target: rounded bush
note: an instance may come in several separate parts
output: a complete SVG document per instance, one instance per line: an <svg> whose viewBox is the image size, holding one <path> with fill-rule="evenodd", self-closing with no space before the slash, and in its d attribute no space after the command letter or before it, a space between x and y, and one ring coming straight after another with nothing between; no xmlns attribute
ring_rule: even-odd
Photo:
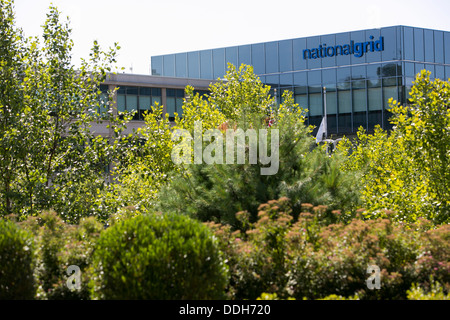
<svg viewBox="0 0 450 320"><path fill-rule="evenodd" d="M9 300L18 299L22 300L34 298L36 290L33 272L34 268L33 239L29 233L21 229L13 222L6 220L0 219L0 299L7 299Z"/></svg>
<svg viewBox="0 0 450 320"><path fill-rule="evenodd" d="M93 297L99 299L162 299L166 300L175 299L219 299L224 298L224 293L227 282L227 270L215 240L208 228L199 222L182 215L156 215L143 215L119 222L103 232L98 240L93 259Z"/></svg>

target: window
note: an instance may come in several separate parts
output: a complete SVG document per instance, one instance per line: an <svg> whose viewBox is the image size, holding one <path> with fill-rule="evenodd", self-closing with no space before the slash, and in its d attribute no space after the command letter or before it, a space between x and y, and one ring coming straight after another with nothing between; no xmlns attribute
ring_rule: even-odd
<svg viewBox="0 0 450 320"><path fill-rule="evenodd" d="M180 89L167 89L166 92L166 111L169 115L169 119L170 121L174 121L175 117L175 113L177 113L179 117L182 117L182 114L183 110L182 110L184 94L184 90Z"/></svg>
<svg viewBox="0 0 450 320"><path fill-rule="evenodd" d="M119 112L130 111L135 111L133 116L133 120L144 120L144 113L151 110L151 106L157 103L161 104L161 88L133 87L123 86L118 88L117 95L117 109Z"/></svg>

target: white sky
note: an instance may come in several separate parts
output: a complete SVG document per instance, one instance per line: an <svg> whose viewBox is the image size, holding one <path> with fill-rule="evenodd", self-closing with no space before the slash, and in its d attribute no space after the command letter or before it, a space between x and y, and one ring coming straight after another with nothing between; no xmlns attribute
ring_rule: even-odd
<svg viewBox="0 0 450 320"><path fill-rule="evenodd" d="M72 30L72 38L75 44L73 55L75 65L81 57L87 58L93 41L98 40L104 50L118 42L122 48L119 52L118 66L125 67L125 72L130 72L144 74L150 74L150 56L246 44L286 39L396 25L403 25L450 31L450 0L312 0L308 1L296 0L222 0L52 0L15 0L16 25L24 30L26 36L41 35L41 26L44 22L51 2L62 12L62 17L70 16Z"/></svg>

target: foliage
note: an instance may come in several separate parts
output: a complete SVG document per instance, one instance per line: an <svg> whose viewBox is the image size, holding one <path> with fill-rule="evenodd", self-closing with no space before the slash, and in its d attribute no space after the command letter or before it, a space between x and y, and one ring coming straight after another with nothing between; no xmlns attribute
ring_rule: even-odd
<svg viewBox="0 0 450 320"><path fill-rule="evenodd" d="M261 128L268 131L268 145L271 145L274 129L279 131L278 157L279 165L277 172L272 175L262 175L261 170L269 166L261 162L261 147L259 153L259 159L256 164L250 163L248 154L245 163L228 163L224 157L223 164L197 164L185 165L185 169L173 174L173 178L160 192L160 205L162 211L184 212L205 222L210 220L238 226L235 216L236 212L246 210L251 214L251 221L255 221L259 204L285 195L290 199L294 212L298 212L302 203L326 204L333 208L340 208L347 211L353 211L358 204L357 177L351 173L345 173L339 170L344 158L339 154L328 156L324 150L315 147L314 139L310 136L311 129L305 125L304 110L294 103L291 93L286 92L283 97L283 103L276 106L273 98L268 94L270 87L263 85L251 72L252 68L243 69L242 65L238 72L231 66L224 80L216 83L208 100L210 104L217 105L220 109L229 110L229 105L239 102L243 105L235 105L235 111L226 113L227 122L217 128L221 129L224 141L226 141L226 129L246 131L252 129L259 133ZM264 104L259 108L255 107L254 100ZM245 142L246 154L250 148L250 142ZM224 155L228 146L224 144ZM244 98L250 102L244 105Z"/></svg>
<svg viewBox="0 0 450 320"><path fill-rule="evenodd" d="M90 278L90 272L89 267L91 263L91 256L96 240L103 229L103 227L94 217L82 218L78 225L71 225L64 223L60 217L53 211L44 211L36 217L30 217L21 223L22 227L32 232L36 243L36 254L37 258L35 271L38 287L36 298L56 300L81 299L85 300L90 298L90 293L88 285ZM70 265L79 266L81 273L81 285L80 289L70 290L67 285L68 275L67 270Z"/></svg>
<svg viewBox="0 0 450 320"><path fill-rule="evenodd" d="M35 279L33 274L35 259L33 252L34 248L34 244L32 236L27 232L18 227L14 222L0 218L0 299L33 299L36 291Z"/></svg>
<svg viewBox="0 0 450 320"><path fill-rule="evenodd" d="M225 286L227 281L226 268L216 243L209 230L198 222L182 215L145 214L132 218L117 222L102 233L94 254L94 260L93 297L99 299L219 299L223 297Z"/></svg>
<svg viewBox="0 0 450 320"><path fill-rule="evenodd" d="M88 60L82 60L80 68L75 68L71 62L71 51L74 44L70 38L71 31L68 22L60 22L60 11L51 6L43 27L43 41L36 38L25 38L14 25L13 1L1 0L0 67L0 80L2 84L0 95L0 206L1 212L18 214L21 218L38 213L43 209L53 208L61 214L66 221L77 222L81 217L95 214L102 215L106 212L98 212L99 191L107 188L107 166L120 158L120 151L127 139L119 139L129 116L122 120L112 113L113 91L105 98L100 91L100 85L111 70L110 66L115 60L117 45L108 52L102 52L95 40ZM116 139L107 139L90 131L91 123L106 121L116 134Z"/></svg>
<svg viewBox="0 0 450 320"><path fill-rule="evenodd" d="M406 299L406 292L416 282L425 288L429 288L429 276L446 285L450 285L450 249L448 245L450 230L448 225L434 230L428 230L432 222L421 220L412 225L394 223L392 211L387 213L389 219L376 219L364 221L357 217L348 223L343 222L341 210L334 210L330 213L325 206L315 206L305 203L297 220L293 219L288 199L283 198L260 205L257 223L249 223L247 212L238 212L238 219L243 222L245 229L233 231L230 226L209 222L209 226L221 241L221 248L227 259L230 271L229 296L234 299L256 299L263 292L276 295L281 299L291 298L300 299L322 299L331 295L364 299ZM369 290L365 282L370 276L366 273L368 265L377 265L380 269L381 289ZM365 210L357 210L360 217Z"/></svg>
<svg viewBox="0 0 450 320"><path fill-rule="evenodd" d="M428 292L419 286L414 284L411 289L407 291L407 296L408 300L450 300L450 294L448 288L446 294L442 285L438 282L432 281L431 286L431 290Z"/></svg>
<svg viewBox="0 0 450 320"><path fill-rule="evenodd" d="M437 224L448 223L450 218L450 111L448 107L450 98L450 90L449 83L438 79L431 81L429 72L422 71L417 77L411 90L410 105L402 106L395 101L390 101L393 129L389 134L378 127L373 135L366 134L361 129L358 133L358 140L353 146L348 139L343 150L350 153L349 158L345 167L349 171L360 170L362 174L362 199L365 206L374 218L384 217L384 210L388 209L396 212L396 220L414 222L421 216Z"/></svg>

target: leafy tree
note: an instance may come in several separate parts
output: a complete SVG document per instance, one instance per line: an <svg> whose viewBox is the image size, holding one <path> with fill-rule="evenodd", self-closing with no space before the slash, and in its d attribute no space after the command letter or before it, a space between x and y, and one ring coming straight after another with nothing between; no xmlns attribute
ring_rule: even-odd
<svg viewBox="0 0 450 320"><path fill-rule="evenodd" d="M71 29L68 22L60 22L60 13L55 7L51 7L44 24L42 41L37 38L26 38L14 25L13 1L1 0L0 67L0 163L0 214L13 212L23 216L33 214L43 209L54 208L69 221L76 221L82 216L98 213L99 191L107 187L106 167L116 159L126 139L110 139L95 135L90 128L92 123L104 121L113 128L118 138L125 127L128 116L121 120L111 112L113 91L105 98L100 89L100 85L105 79L115 60L116 52L119 48L117 44L108 52L102 52L97 42L95 41L88 60L82 60L80 68L75 68L71 61L71 51L74 44L70 38Z"/></svg>
<svg viewBox="0 0 450 320"><path fill-rule="evenodd" d="M193 124L192 118L201 120L209 116L201 113L189 112L198 108L206 108L208 104L219 109L227 121L215 128L222 129L225 141L225 129L251 129L279 130L279 168L275 175L262 175L260 170L268 166L259 161L255 164L250 164L248 156L244 164L228 163L224 160L222 164L199 164L185 165L185 169L178 172L170 183L164 186L160 194L160 206L163 211L174 211L188 214L205 221L210 220L229 223L236 227L240 224L235 219L235 212L246 210L250 212L252 222L256 219L258 205L284 195L290 199L294 214L298 214L302 203L306 202L318 204L322 203L330 205L330 211L334 206L348 210L357 205L356 185L352 179L353 175L340 173L339 168L342 158L338 155L330 157L320 148L314 148L314 140L310 134L311 130L304 123L304 110L294 103L291 92L284 94L282 105L276 105L274 98L269 95L270 87L261 83L253 73L252 67L242 66L237 70L231 65L226 75L211 87L211 93L207 102L199 100L186 105L189 111L183 113L194 116L183 120L182 124ZM269 145L273 135L268 133ZM245 147L247 151L250 147L247 142ZM213 123L209 121L208 128Z"/></svg>
<svg viewBox="0 0 450 320"><path fill-rule="evenodd" d="M344 144L346 152L352 150L346 165L347 170L360 170L362 174L362 199L366 208L370 211L376 212L370 217L386 216L386 210L394 211L398 220L403 221L416 221L420 216L438 223L448 223L450 218L450 107L450 88L449 83L438 79L431 81L429 72L423 70L417 77L411 90L410 104L403 106L391 99L390 103L393 128L389 133L378 127L373 135L366 134L362 130L358 132L358 139L353 145L347 140Z"/></svg>

